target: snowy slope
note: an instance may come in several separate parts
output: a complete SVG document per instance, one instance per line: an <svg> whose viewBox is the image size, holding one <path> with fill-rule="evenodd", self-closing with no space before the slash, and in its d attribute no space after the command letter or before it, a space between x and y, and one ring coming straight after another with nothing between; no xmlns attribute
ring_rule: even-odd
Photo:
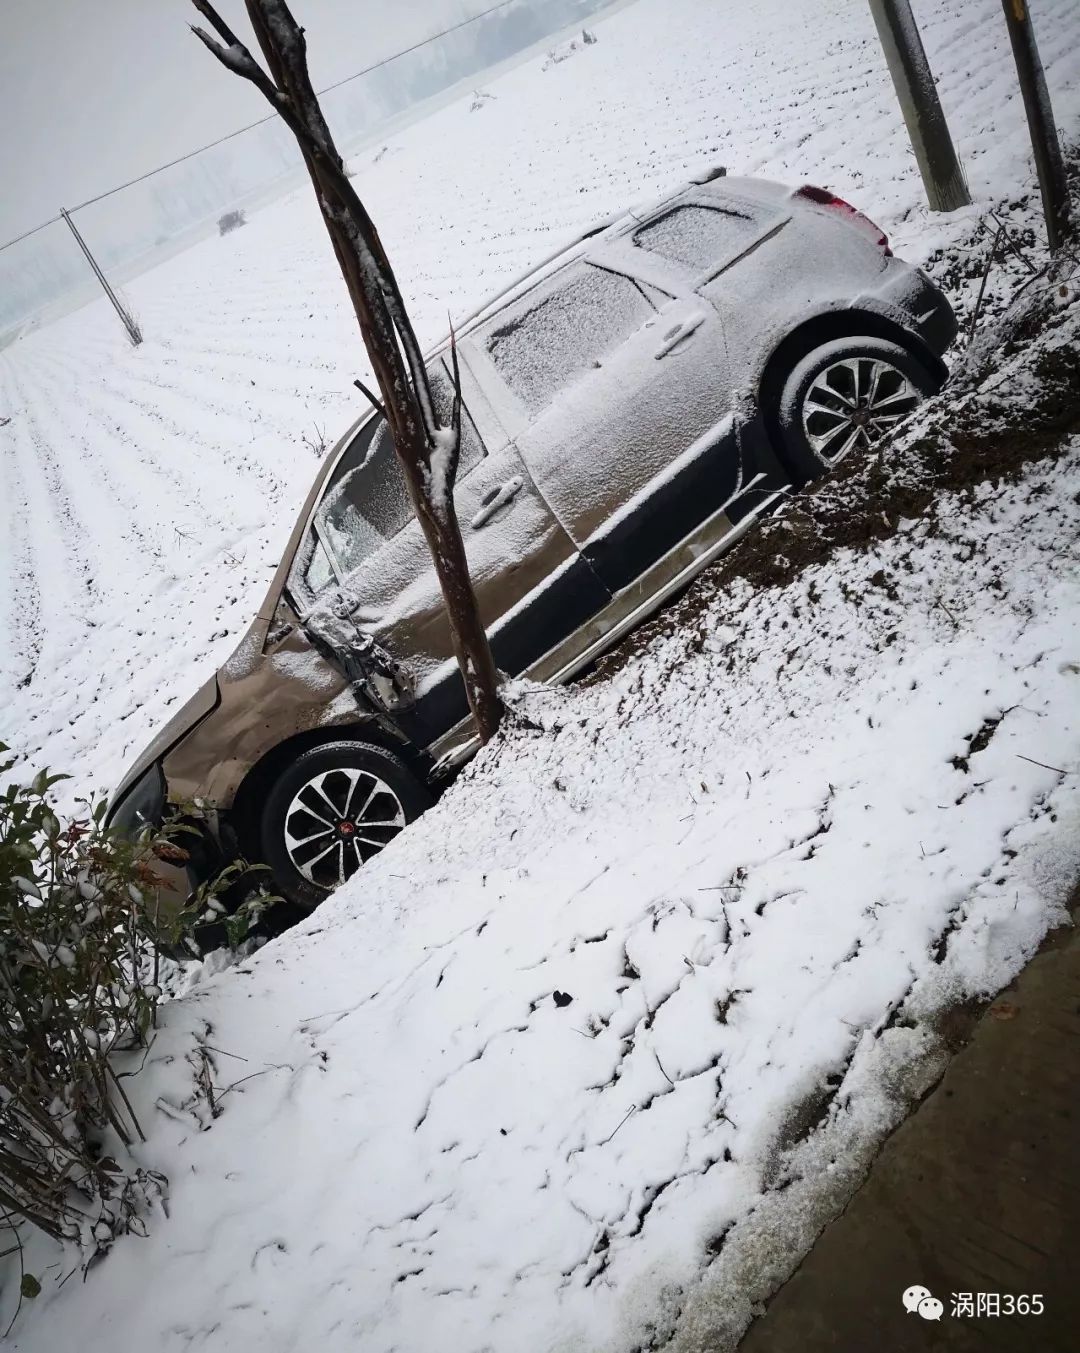
<svg viewBox="0 0 1080 1353"><path fill-rule="evenodd" d="M0 352L0 482L0 623L9 639L0 658L1 733L35 762L76 768L107 788L175 705L225 658L256 607L315 466L302 440L320 430L331 443L356 414L361 345L309 194L305 191L254 216L245 229L202 244L131 284L128 293L148 340L133 352L104 300ZM568 235L602 215L663 192L708 163L789 180L823 182L867 207L916 261L969 229L979 208L930 222L865 0L773 0L729 9L709 0L642 0L597 25L599 41L549 69L539 57L488 87L495 97L473 113L466 99L392 138L382 154L358 164L358 180L414 304L421 337L437 340L448 324ZM975 197L985 203L1030 178L1029 149L996 0L933 0L916 6ZM1080 121L1080 9L1073 0L1043 0L1037 17L1048 75L1064 127Z"/></svg>
<svg viewBox="0 0 1080 1353"><path fill-rule="evenodd" d="M345 1350L468 1353L726 1348L852 1185L867 1156L936 1069L932 1016L949 1002L998 989L1039 943L1080 867L1080 598L1074 445L1007 486L944 497L935 521L914 519L866 552L842 551L773 591L704 583L620 672L584 690L517 692L523 722L471 766L434 811L301 928L174 1002L135 1091L150 1137L141 1159L172 1179L170 1214L61 1287L66 1259L36 1242L26 1259L45 1289L10 1336L18 1350ZM331 434L350 419L358 342L303 194L143 278L130 289L149 341L130 352L93 307L0 353L4 508L5 732L32 756L109 782L173 703L224 657L250 616L314 464L298 440L316 421ZM708 0L642 0L597 26L599 43L546 71L539 60L499 80L480 112L458 104L399 136L359 177L429 335L585 220L668 187L705 162L825 183L862 201L915 258L965 238L980 210L928 221L863 3L771 0L726 14ZM1030 179L1023 129L993 0L917 6L975 192L984 205ZM1080 11L1046 0L1044 53L1063 124L1080 129ZM210 1058L219 1116L193 1094L195 1048ZM416 184L438 219L414 210Z"/></svg>
<svg viewBox="0 0 1080 1353"><path fill-rule="evenodd" d="M27 1258L47 1288L12 1337L19 1350L364 1349L369 1353L530 1353L675 1347L720 1353L846 1195L880 1137L933 1075L939 1053L926 1020L948 1003L996 990L1034 950L1080 868L1080 559L1074 498L1080 441L1068 455L1011 485L944 499L935 520L913 520L869 552L844 551L781 590L706 589L691 623L660 637L613 679L579 691L519 690L516 703L532 724L488 749L430 814L299 929L174 1003L134 1092L151 1140L141 1159L171 1176L170 1218L155 1217L149 1240L123 1239L86 1280L54 1289L64 1264L39 1246ZM193 1098L193 1051L206 1045L221 1116Z"/></svg>

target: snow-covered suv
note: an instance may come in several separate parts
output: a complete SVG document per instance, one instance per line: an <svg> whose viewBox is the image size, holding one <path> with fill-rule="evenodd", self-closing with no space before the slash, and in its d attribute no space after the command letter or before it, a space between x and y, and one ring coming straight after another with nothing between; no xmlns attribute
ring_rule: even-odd
<svg viewBox="0 0 1080 1353"><path fill-rule="evenodd" d="M583 236L483 308L457 330L464 413L456 501L477 596L500 669L558 683L580 671L724 550L783 494L890 430L946 378L941 356L956 334L949 303L922 273L892 256L886 237L865 216L826 191L723 176L717 171L646 210L633 210ZM430 802L430 784L470 752L474 741L438 584L381 415L369 411L326 458L262 607L234 655L155 739L115 793L112 821L128 832L177 805L200 801L205 841L176 883L180 899L194 878L240 853L270 865L279 891L308 909L382 848ZM430 357L436 398L452 399L447 343Z"/></svg>

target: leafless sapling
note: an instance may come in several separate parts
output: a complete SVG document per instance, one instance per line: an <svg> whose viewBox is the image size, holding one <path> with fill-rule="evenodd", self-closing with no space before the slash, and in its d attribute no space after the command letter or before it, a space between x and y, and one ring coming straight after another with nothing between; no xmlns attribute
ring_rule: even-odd
<svg viewBox="0 0 1080 1353"><path fill-rule="evenodd" d="M245 0L247 13L267 67L265 71L207 0L192 0L218 36L193 25L193 31L226 68L255 85L294 133L305 161L379 387L389 427L413 507L428 544L445 602L456 654L479 738L487 742L497 729L502 712L495 667L473 589L452 495L460 449L461 411L456 352L452 345L455 393L448 425L438 416L423 358L397 281L372 220L351 183L324 116L309 75L304 32L283 0Z"/></svg>

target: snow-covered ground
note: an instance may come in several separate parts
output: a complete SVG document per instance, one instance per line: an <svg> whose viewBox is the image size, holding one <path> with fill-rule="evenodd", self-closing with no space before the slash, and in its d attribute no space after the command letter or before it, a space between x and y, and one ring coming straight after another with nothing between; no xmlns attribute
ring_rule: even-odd
<svg viewBox="0 0 1080 1353"><path fill-rule="evenodd" d="M11 1335L19 1349L345 1349L506 1353L675 1346L723 1349L849 1189L872 1148L934 1071L933 1014L945 1004L1000 987L1038 944L1080 866L1080 584L1076 570L1077 446L1013 484L943 498L935 520L915 519L869 550L840 551L779 589L703 585L619 672L583 690L518 692L522 721L468 770L433 812L300 929L173 1003L136 1091L151 1138L142 1160L171 1176L170 1218L155 1217L149 1239L125 1238L81 1283L42 1247L28 1256L45 1289ZM310 201L301 193L130 286L148 341L130 351L103 306L93 306L0 352L4 534L4 734L30 757L108 785L176 701L225 658L253 612L315 461L299 440L317 424L330 438L353 417L359 344ZM916 5L977 206L939 221L928 217L863 0L774 0L725 10L712 0L642 0L596 26L598 43L547 69L539 58L498 80L477 112L465 101L400 134L357 177L429 336L586 221L672 186L705 163L829 186L867 207L908 257L956 260L983 208L1030 184L1029 150L996 0ZM1072 0L1045 0L1036 19L1060 121L1073 139L1080 128L1080 11ZM191 1096L195 1044L211 1058L220 1116Z"/></svg>
<svg viewBox="0 0 1080 1353"><path fill-rule="evenodd" d="M935 519L912 521L871 551L843 551L781 590L712 589L613 678L580 691L518 690L515 705L530 722L487 751L422 822L301 928L174 1002L134 1093L152 1139L140 1158L171 1175L170 1219L154 1218L149 1240L123 1239L86 1280L56 1291L60 1257L31 1251L46 1285L17 1348L340 1349L521 1353L666 1347L722 1350L854 1183L870 1152L938 1066L931 1017L948 1003L997 990L1033 951L1080 867L1080 576L1074 499L1080 441L1069 455L1011 485L943 499ZM195 1045L207 1046L220 1117L193 1095Z"/></svg>

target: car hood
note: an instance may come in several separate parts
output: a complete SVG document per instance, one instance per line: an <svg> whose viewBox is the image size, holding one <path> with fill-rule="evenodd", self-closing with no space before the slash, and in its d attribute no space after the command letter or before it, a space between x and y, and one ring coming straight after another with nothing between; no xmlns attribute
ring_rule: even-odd
<svg viewBox="0 0 1080 1353"><path fill-rule="evenodd" d="M198 724L216 708L220 698L217 676L210 679L187 701L161 729L136 760L131 764L111 797L110 805L114 810L125 794L146 770L160 760Z"/></svg>

